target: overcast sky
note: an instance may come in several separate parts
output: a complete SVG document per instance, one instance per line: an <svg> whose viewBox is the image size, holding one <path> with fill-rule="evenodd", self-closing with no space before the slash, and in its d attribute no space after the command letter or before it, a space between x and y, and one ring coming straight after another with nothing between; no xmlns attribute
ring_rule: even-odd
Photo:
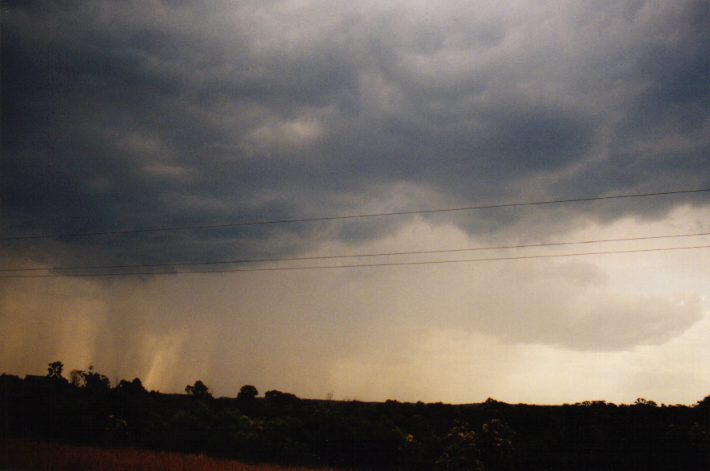
<svg viewBox="0 0 710 471"><path fill-rule="evenodd" d="M149 388L176 392L200 378L218 395L235 395L243 384L292 392L300 396L341 399L476 402L491 397L506 401L556 403L600 399L628 403L640 396L666 403L693 403L710 393L710 248L676 249L710 245L710 236L432 254L137 269L189 273L133 276L20 278L16 275L57 275L51 267L141 265L379 253L710 233L710 191L559 204L202 229L197 226L710 189L710 3L703 1L357 1L7 1L2 2L0 213L0 372L43 374L49 361L62 360L69 370L90 365L113 379L140 377ZM379 267L197 274L198 270L435 261L654 249L670 250L601 255ZM108 268L80 273L129 273L131 268ZM134 230L186 226L194 229L144 232ZM120 234L75 236L79 233L108 231Z"/></svg>

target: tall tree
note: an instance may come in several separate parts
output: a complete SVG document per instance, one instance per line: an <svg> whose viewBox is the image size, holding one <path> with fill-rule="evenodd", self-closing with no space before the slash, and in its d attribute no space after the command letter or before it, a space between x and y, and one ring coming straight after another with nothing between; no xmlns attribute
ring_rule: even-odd
<svg viewBox="0 0 710 471"><path fill-rule="evenodd" d="M62 374L64 366L61 361L55 361L48 364L48 368L47 377L53 380L64 380Z"/></svg>
<svg viewBox="0 0 710 471"><path fill-rule="evenodd" d="M212 398L212 394L209 392L209 388L200 380L198 380L192 385L187 385L185 388L186 393L200 399L207 399Z"/></svg>

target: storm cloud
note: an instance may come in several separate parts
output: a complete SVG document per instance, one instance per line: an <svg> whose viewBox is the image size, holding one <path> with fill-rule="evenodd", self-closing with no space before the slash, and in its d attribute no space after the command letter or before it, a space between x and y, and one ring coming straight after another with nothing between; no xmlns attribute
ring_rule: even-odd
<svg viewBox="0 0 710 471"><path fill-rule="evenodd" d="M3 169L4 209L11 219L7 226L20 234L51 233L355 213L407 182L437 195L434 200L406 201L404 209L428 208L447 203L489 202L708 187L707 77L708 7L705 2L611 2L592 5L535 3L535 7L447 2L434 8L418 2L359 3L355 6L317 2L212 2L206 9L183 2L23 2L7 4L3 18ZM687 202L688 198L677 197L645 207L626 204L624 212L648 212ZM472 230L481 226L473 215L458 220Z"/></svg>

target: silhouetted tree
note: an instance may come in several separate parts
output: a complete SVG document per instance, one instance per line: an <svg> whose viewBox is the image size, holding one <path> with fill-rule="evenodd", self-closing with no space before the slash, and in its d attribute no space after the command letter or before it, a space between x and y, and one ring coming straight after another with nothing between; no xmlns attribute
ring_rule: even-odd
<svg viewBox="0 0 710 471"><path fill-rule="evenodd" d="M61 361L56 361L48 364L48 370L47 377L52 380L65 380L62 375L63 370L64 366Z"/></svg>
<svg viewBox="0 0 710 471"><path fill-rule="evenodd" d="M186 393L200 399L208 399L212 398L212 394L209 392L208 388L201 380L197 380L193 385L187 385L185 388Z"/></svg>
<svg viewBox="0 0 710 471"><path fill-rule="evenodd" d="M252 385L243 385L241 388L236 398L236 402L239 409L248 416L253 416L261 407L257 402L258 390Z"/></svg>
<svg viewBox="0 0 710 471"><path fill-rule="evenodd" d="M282 405L292 403L296 403L300 400L296 395L289 393L283 392L276 390L270 390L265 393L264 397L267 403L272 403Z"/></svg>
<svg viewBox="0 0 710 471"><path fill-rule="evenodd" d="M257 388L252 385L245 385L241 387L236 399L246 402L252 401L258 396L258 392Z"/></svg>
<svg viewBox="0 0 710 471"><path fill-rule="evenodd" d="M48 363L47 376L27 375L24 379L0 373L0 436L69 440L77 443L123 445L176 450L291 464L313 464L347 469L478 470L618 469L627 470L710 469L710 395L691 407L680 405L659 407L644 398L620 407L595 400L562 407L511 405L491 399L480 405L413 404L389 401L383 404L354 401L326 401L299 399L293 394L270 389L260 398L255 386L243 386L236 400L194 400L212 397L206 385L199 380L184 389L192 397L146 393L140 379L122 380L110 391L108 378L92 369L71 371L71 379L78 389L50 378L62 378L62 363Z"/></svg>
<svg viewBox="0 0 710 471"><path fill-rule="evenodd" d="M91 392L99 392L108 391L110 388L110 380L104 375L94 371L93 366L91 364L87 370L73 370L70 374L71 382L74 386L83 388Z"/></svg>
<svg viewBox="0 0 710 471"><path fill-rule="evenodd" d="M645 407L657 407L657 403L654 401L638 397L640 398L637 398L634 404L634 406Z"/></svg>
<svg viewBox="0 0 710 471"><path fill-rule="evenodd" d="M116 387L119 391L131 394L136 394L145 393L146 391L139 378L135 378L131 381L122 379Z"/></svg>

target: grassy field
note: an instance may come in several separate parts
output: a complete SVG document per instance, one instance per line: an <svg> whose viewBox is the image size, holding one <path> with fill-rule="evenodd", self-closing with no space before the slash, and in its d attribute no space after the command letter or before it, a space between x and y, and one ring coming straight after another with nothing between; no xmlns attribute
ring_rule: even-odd
<svg viewBox="0 0 710 471"><path fill-rule="evenodd" d="M197 470L206 471L305 471L313 468L289 467L266 464L249 464L231 460L220 460L201 455L195 455L127 449L106 449L82 446L46 443L9 439L0 439L0 469L4 470L101 471L189 471Z"/></svg>

